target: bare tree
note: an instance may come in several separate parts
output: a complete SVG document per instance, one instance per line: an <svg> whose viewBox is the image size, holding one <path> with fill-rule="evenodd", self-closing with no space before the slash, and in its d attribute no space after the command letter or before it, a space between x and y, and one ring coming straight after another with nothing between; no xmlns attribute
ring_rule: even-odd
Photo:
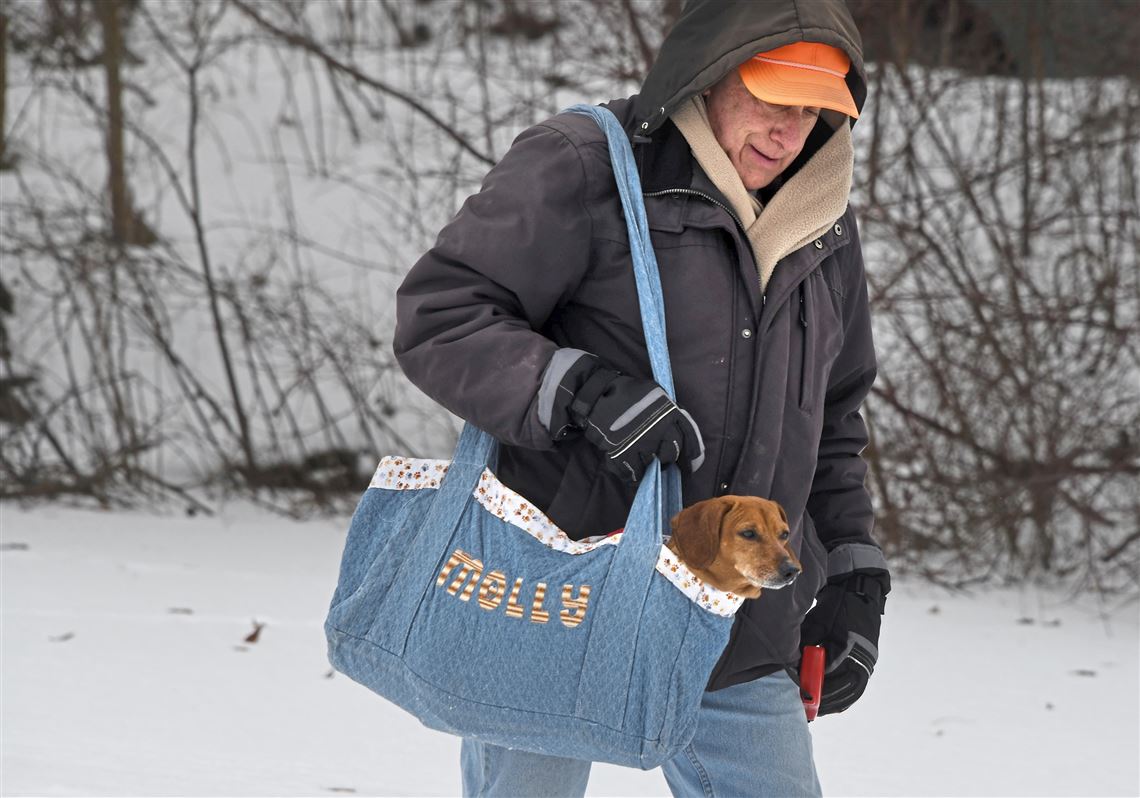
<svg viewBox="0 0 1140 798"><path fill-rule="evenodd" d="M0 172L8 168L8 164L6 148L8 75L7 74L8 50L8 17L4 10L0 10Z"/></svg>
<svg viewBox="0 0 1140 798"><path fill-rule="evenodd" d="M1140 273L1140 215L1137 201L1140 95L1128 80L1049 80L1043 76L1042 29L1030 23L1012 61L998 47L991 72L1016 71L1015 80L978 78L956 70L916 69L901 50L880 64L868 122L875 133L858 177L883 365L869 411L874 426L873 483L879 498L882 530L896 560L948 581L1048 573L1103 587L1137 584L1140 452L1134 431L1140 427ZM891 41L916 41L905 4L894 19ZM953 46L975 53L985 48L956 30ZM982 26L975 33L988 38L994 32Z"/></svg>

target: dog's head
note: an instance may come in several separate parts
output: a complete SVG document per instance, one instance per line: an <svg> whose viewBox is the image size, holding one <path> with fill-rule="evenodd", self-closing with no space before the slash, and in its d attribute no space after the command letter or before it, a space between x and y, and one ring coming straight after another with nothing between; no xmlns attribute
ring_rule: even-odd
<svg viewBox="0 0 1140 798"><path fill-rule="evenodd" d="M790 585L803 569L789 545L789 524L783 508L775 502L757 497L724 496L699 502L683 510L672 519L672 536L668 545L699 578L716 588L748 598L758 598L762 588L777 589Z"/></svg>

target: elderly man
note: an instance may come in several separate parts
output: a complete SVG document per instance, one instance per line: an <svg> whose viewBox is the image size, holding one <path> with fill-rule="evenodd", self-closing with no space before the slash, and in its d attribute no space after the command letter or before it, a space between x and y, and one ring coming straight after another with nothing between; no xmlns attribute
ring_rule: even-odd
<svg viewBox="0 0 1140 798"><path fill-rule="evenodd" d="M793 586L745 603L706 692L693 744L663 768L676 795L809 795L821 792L795 676L802 643L821 643L828 651L822 714L844 710L862 694L876 659L880 617L889 585L886 563L871 535L873 517L861 452L868 439L859 411L876 371L861 250L848 196L852 172L851 128L867 93L859 35L842 0L691 1L666 39L639 95L607 104L631 135L662 283L677 404L653 382L642 333L627 236L604 135L590 118L564 113L523 132L399 288L396 354L407 376L432 398L501 441L498 476L575 538L609 532L623 524L638 482L652 456L681 466L685 504L724 494L764 496L784 506L804 572ZM463 788L468 795L583 795L591 763L463 742Z"/></svg>

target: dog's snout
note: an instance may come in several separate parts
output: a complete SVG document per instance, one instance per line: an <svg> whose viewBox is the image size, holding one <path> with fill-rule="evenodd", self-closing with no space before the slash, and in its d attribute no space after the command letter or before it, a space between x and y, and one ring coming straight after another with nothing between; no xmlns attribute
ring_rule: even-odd
<svg viewBox="0 0 1140 798"><path fill-rule="evenodd" d="M785 558L779 566L779 572L781 577L788 581L795 579L802 571L801 567L789 558Z"/></svg>

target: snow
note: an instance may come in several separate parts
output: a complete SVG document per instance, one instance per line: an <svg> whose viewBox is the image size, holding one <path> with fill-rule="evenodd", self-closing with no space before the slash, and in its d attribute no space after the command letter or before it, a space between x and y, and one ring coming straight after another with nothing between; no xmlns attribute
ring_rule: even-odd
<svg viewBox="0 0 1140 798"><path fill-rule="evenodd" d="M459 792L458 740L423 728L409 716L340 675L330 676L321 624L334 584L347 520L292 522L246 505L229 505L215 518L6 506L1 507L0 793L4 795L455 795ZM883 657L867 694L848 714L823 718L812 725L821 780L828 795L1139 795L1138 608L1031 587L955 595L914 580L899 580L890 598L881 645ZM661 771L645 772L595 764L588 795L668 795ZM256 623L265 624L255 642L244 642Z"/></svg>

